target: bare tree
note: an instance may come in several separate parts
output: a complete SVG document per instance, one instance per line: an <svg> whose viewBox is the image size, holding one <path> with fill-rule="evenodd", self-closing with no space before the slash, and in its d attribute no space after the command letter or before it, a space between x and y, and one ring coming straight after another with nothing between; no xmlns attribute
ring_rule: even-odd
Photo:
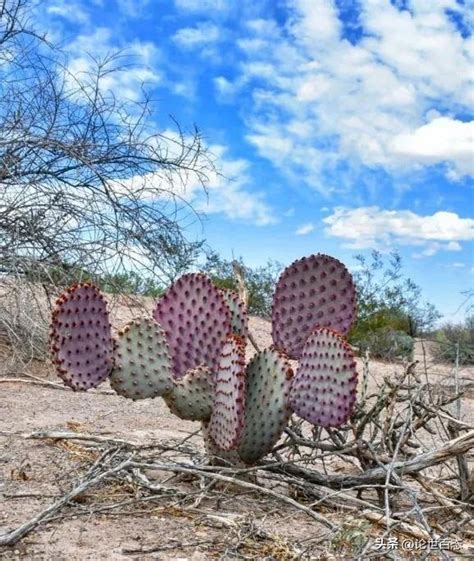
<svg viewBox="0 0 474 561"><path fill-rule="evenodd" d="M101 60L91 58L89 69L79 75L70 72L67 54L52 44L34 28L31 21L35 9L30 0L0 0L0 272L45 281L48 277L61 285L83 272L91 276L134 270L164 283L183 271L194 258L200 243L186 241L183 226L199 218L185 198L187 185L205 187L208 175L214 168L213 159L207 151L197 130L186 133L173 121L173 133L162 134L154 124L153 103L143 87L139 103L125 100L105 87L112 74L127 71L127 57L122 53L112 54Z"/></svg>
<svg viewBox="0 0 474 561"><path fill-rule="evenodd" d="M29 0L1 0L0 5L0 201L0 260L5 268L60 265L77 266L97 274L114 267L145 265L162 278L172 274L176 265L180 267L193 248L184 239L181 221L194 213L178 193L183 193L189 181L205 184L208 172L213 169L213 163L203 146L197 130L187 136L176 125L176 134L166 136L156 132L152 124L152 103L144 90L141 102L123 101L102 86L110 74L124 71L121 54L112 54L104 60L91 60L91 68L81 76L71 74L65 55L32 29L28 17L32 9Z"/></svg>

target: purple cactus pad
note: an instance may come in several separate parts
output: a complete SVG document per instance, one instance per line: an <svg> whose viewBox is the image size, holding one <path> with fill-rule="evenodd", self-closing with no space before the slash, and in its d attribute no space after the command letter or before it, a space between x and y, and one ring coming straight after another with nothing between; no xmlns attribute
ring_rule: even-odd
<svg viewBox="0 0 474 561"><path fill-rule="evenodd" d="M243 341L240 337L231 334L227 339L222 352L219 367L216 373L213 403L212 413L208 428L209 434L219 449L226 451L235 448L238 444L243 427L246 396L245 369L245 349Z"/></svg>
<svg viewBox="0 0 474 561"><path fill-rule="evenodd" d="M106 302L99 289L90 284L77 284L65 291L57 300L50 327L50 346L53 362L56 366L58 374L68 386L75 390L86 390L96 387L108 377L113 367L113 343Z"/></svg>
<svg viewBox="0 0 474 561"><path fill-rule="evenodd" d="M312 424L324 427L336 427L346 423L352 412L356 400L357 382L357 371L353 353L347 342L338 333L326 328L317 328L310 336L305 344L296 375L291 388L290 403L295 413Z"/></svg>
<svg viewBox="0 0 474 561"><path fill-rule="evenodd" d="M304 345L311 332L318 327L328 327L342 334L347 334L356 315L356 292L351 274L341 262L327 255L317 254L293 262L280 276L275 292L272 311L272 336L276 347L282 349L293 359L299 359Z"/></svg>
<svg viewBox="0 0 474 561"><path fill-rule="evenodd" d="M185 274L174 283L158 301L154 313L154 318L162 327L165 331L170 350L174 377L181 378L189 370L202 365L209 367L214 373L218 367L221 351L227 336L231 333L231 313L219 289L215 287L206 275L198 273Z"/></svg>

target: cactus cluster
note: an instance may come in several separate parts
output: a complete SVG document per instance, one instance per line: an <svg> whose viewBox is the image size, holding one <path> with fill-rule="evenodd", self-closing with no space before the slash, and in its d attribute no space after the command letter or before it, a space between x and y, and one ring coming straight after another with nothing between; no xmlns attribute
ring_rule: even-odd
<svg viewBox="0 0 474 561"><path fill-rule="evenodd" d="M88 390L109 378L111 386L119 395L133 400L162 397L172 412L183 419L201 421L208 452L233 463L252 465L270 451L279 439L292 413L315 425L334 428L346 422L351 414L356 398L357 376L356 365L351 348L344 339L355 316L355 290L351 275L342 263L327 255L314 255L295 262L283 272L277 284L272 311L272 346L258 353L246 364L245 355L248 333L248 317L245 306L236 293L218 289L207 276L199 273L186 274L173 284L158 301L152 318L131 321L113 338L105 299L96 287L89 284L74 285L57 300L52 319L50 336L52 357L64 382L75 390ZM290 359L299 361L294 372Z"/></svg>

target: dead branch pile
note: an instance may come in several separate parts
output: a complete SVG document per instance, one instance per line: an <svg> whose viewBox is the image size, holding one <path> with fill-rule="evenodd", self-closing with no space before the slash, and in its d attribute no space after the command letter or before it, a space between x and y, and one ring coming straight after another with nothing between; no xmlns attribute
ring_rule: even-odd
<svg viewBox="0 0 474 561"><path fill-rule="evenodd" d="M219 523L228 533L222 542L188 543L186 547L200 547L245 559L259 559L262 551L248 553L249 535L275 547L273 537L254 521L218 509L224 497L245 493L263 497L275 506L300 512L326 529L298 544L279 543L276 559L299 559L338 551L344 558L365 559L396 556L396 552L384 551L383 546L399 539L412 544L426 544L418 550L418 558L430 559L435 547L437 555L447 559L459 553L474 553L473 480L469 467L474 448L474 428L453 415L449 407L462 397L420 379L414 363L395 379L385 379L376 393L369 395L363 392L358 408L349 425L339 430L311 429L303 422L293 422L287 430L284 440L274 449L272 457L252 468L240 469L211 466L192 440L197 433L191 434L181 442L141 444L102 436L72 432L45 432L21 435L29 439L47 439L52 443L72 441L84 449L96 450L95 462L85 455L89 466L81 480L71 485L71 490L23 525L1 536L0 546L12 546L42 524L58 522L65 517L97 514L126 515L146 508L180 509L203 518L213 524ZM130 490L128 498L117 500L106 490L125 485ZM139 552L160 551L176 547L168 543L148 546ZM135 550L123 553L140 553Z"/></svg>

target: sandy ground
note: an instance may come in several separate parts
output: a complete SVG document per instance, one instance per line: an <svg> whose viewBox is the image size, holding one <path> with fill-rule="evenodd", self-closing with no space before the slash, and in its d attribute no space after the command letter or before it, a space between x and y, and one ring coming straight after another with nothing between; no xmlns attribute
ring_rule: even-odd
<svg viewBox="0 0 474 561"><path fill-rule="evenodd" d="M78 514L87 512L88 496L66 510L72 518L45 524L15 547L0 549L0 559L20 558L62 561L88 560L159 559L179 560L239 559L232 547L239 541L233 531L225 527L212 516L219 513L231 520L235 518L255 524L267 531L273 538L249 538L239 551L256 559L289 559L287 549L304 551L308 540L324 534L325 528L305 516L270 499L256 498L233 489L226 492L216 511L216 503L205 500L193 511L155 507L144 512L134 510L126 516L99 515L83 516ZM19 434L42 430L78 430L82 432L123 438L144 443L159 441L176 442L199 428L199 424L182 421L171 414L161 399L133 403L114 394L102 393L109 388L106 383L97 391L80 394L67 390L24 383L0 383L0 534L19 525L67 491L85 469L84 447L77 445L24 439ZM419 342L416 349L416 357L425 367L430 379L451 388L455 387L452 368L432 363L429 345L424 350ZM462 406L464 422L474 423L474 368L463 368L460 372L460 383L468 390ZM372 362L371 367L370 389L374 389L384 376L392 376L404 366ZM270 343L270 324L264 320L251 318L251 329L262 349ZM50 365L43 363L33 363L28 372L45 379L57 381ZM162 550L148 554L125 554L124 549L160 545ZM133 496L134 488L107 488L118 499ZM115 321L120 322L135 314L134 310L115 308ZM197 436L189 441L198 451L202 451L201 437ZM337 522L348 522L348 516L331 515ZM182 482L185 488L196 489L197 482ZM314 549L312 559L328 559ZM89 451L91 461L95 458L95 451ZM204 542L187 548L183 545Z"/></svg>

